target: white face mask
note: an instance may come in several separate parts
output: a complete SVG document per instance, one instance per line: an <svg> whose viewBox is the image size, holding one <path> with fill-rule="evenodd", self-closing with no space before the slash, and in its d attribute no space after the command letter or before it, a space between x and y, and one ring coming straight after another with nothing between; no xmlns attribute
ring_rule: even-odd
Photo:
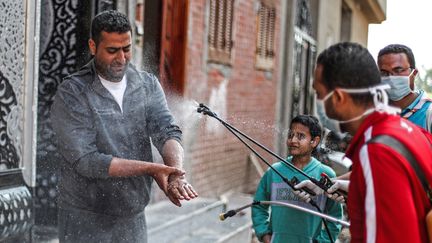
<svg viewBox="0 0 432 243"><path fill-rule="evenodd" d="M387 90L387 94L388 94L390 100L394 101L398 101L408 95L411 91L410 84L409 86L410 80L410 76L388 76L386 77L382 77L382 83L390 85L391 88Z"/></svg>
<svg viewBox="0 0 432 243"><path fill-rule="evenodd" d="M325 101L329 98L330 98L333 93L333 91L328 94L322 99L316 99L316 102L317 114L322 126L327 128L328 129L337 133L341 133L341 129L340 126L339 121L329 118L326 113L325 106Z"/></svg>
<svg viewBox="0 0 432 243"><path fill-rule="evenodd" d="M399 108L388 106L388 98L387 94L385 90L390 88L390 86L386 84L384 85L380 85L373 87L368 88L350 89L339 89L348 93L359 93L357 94L366 93L371 93L373 96L374 104L374 108L368 109L362 114L353 118L347 120L341 121L334 119L329 118L326 113L325 106L325 102L333 95L334 91L332 91L325 96L322 100L318 99L316 101L318 118L323 126L337 133L341 133L342 131L340 125L341 124L349 123L358 120L367 115L375 111L379 111L388 113L393 114L400 112Z"/></svg>

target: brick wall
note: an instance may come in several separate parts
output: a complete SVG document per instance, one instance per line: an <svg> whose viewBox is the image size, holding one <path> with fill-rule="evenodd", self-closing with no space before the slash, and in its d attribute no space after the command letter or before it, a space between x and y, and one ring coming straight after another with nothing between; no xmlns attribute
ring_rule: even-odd
<svg viewBox="0 0 432 243"><path fill-rule="evenodd" d="M235 0L234 8L233 40L234 44L231 61L231 66L207 63L207 36L208 0L196 0L189 2L186 74L186 85L185 98L208 104L215 111L225 120L269 148L274 150L276 97L277 81L279 71L277 50L279 45L280 32L280 2L276 0L277 4L275 39L276 61L272 72L263 72L255 68L255 54L257 33L257 0ZM230 190L252 191L256 186L258 176L253 166L248 160L249 150L223 126L212 118L202 117L195 125L184 130L186 138L185 145L187 162L193 185L202 196L216 197ZM276 159L265 156L272 163Z"/></svg>

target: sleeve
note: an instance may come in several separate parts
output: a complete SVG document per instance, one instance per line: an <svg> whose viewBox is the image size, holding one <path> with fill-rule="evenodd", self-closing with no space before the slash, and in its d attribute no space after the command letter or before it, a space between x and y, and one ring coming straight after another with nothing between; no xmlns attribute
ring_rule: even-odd
<svg viewBox="0 0 432 243"><path fill-rule="evenodd" d="M412 186L412 178L416 176L414 172L410 173L408 167L409 165L401 155L385 145L381 144L369 144L360 150L360 162L365 184L365 201L363 210L365 214L363 219L352 219L351 227L355 227L362 228L359 224L363 222L366 228L363 232L357 232L362 235L352 235L353 239L363 237L363 233L367 239L374 238L376 242L421 242L414 237L418 237L419 228L422 227L419 223L418 215L415 207L420 205L415 202L413 197L414 193Z"/></svg>
<svg viewBox="0 0 432 243"><path fill-rule="evenodd" d="M72 80L65 80L56 93L53 105L51 111L51 123L57 141L57 150L72 167L82 176L94 178L109 178L108 171L112 159L112 155L99 153L95 143L96 139L96 131L93 127L94 123L92 119L90 107L84 98L79 88L67 81Z"/></svg>
<svg viewBox="0 0 432 243"><path fill-rule="evenodd" d="M151 87L149 91L149 94L147 110L147 115L148 133L150 134L153 143L161 154L163 146L168 139L173 139L181 143L182 139L182 133L178 125L175 124L175 121L168 107L165 95L161 86L158 80L155 76L151 74L146 73L143 75L147 75L145 78L149 79Z"/></svg>
<svg viewBox="0 0 432 243"><path fill-rule="evenodd" d="M272 232L271 226L270 222L269 205L264 205L261 204L252 206L252 218L253 226L256 235L261 242L262 238L265 234L268 234ZM254 199L256 201L266 201L270 200L270 192L269 183L266 181L270 178L268 170L261 179L256 191Z"/></svg>
<svg viewBox="0 0 432 243"><path fill-rule="evenodd" d="M324 210L324 213L338 219L342 219L343 212L342 209L342 205L333 200L327 198ZM334 242L336 240L342 228L340 224L326 220L331 236ZM324 226L324 224L316 239L319 242L331 242L329 238L328 234ZM332 169L328 168L325 172L329 177L334 178L336 175L334 171Z"/></svg>

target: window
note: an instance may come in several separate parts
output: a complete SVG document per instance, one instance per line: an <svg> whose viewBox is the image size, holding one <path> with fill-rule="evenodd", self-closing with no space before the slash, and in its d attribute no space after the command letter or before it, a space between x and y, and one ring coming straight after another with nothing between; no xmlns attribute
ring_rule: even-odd
<svg viewBox="0 0 432 243"><path fill-rule="evenodd" d="M208 38L209 54L209 60L212 61L225 64L229 64L231 57L231 50L233 45L232 36L233 8L233 4L234 0L210 0L209 30Z"/></svg>
<svg viewBox="0 0 432 243"><path fill-rule="evenodd" d="M275 20L276 10L274 6L271 1L261 1L259 9L257 15L257 27L258 25L257 34L257 38L256 61L256 67L260 69L266 70L270 70L273 68L274 60L274 46Z"/></svg>

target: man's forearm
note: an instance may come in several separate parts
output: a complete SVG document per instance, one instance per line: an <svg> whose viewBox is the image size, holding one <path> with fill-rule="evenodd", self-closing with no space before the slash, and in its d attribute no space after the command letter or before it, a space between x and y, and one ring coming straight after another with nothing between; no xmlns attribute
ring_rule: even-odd
<svg viewBox="0 0 432 243"><path fill-rule="evenodd" d="M181 169L182 169L183 165L184 151L180 143L173 139L171 139L166 141L163 147L162 152L162 157L165 164L165 165L175 167Z"/></svg>
<svg viewBox="0 0 432 243"><path fill-rule="evenodd" d="M168 184L167 187L167 195L170 200L177 206L181 206L180 200L190 200L197 197L198 195L194 189L191 184L188 183L185 177L185 173L183 170L183 159L184 153L183 149L181 145L177 140L173 139L168 139L165 143L162 149L162 157L164 161L166 167L173 169L174 166L178 170L183 173L170 174L167 179Z"/></svg>
<svg viewBox="0 0 432 243"><path fill-rule="evenodd" d="M113 157L110 164L108 172L110 177L120 177L139 176L145 174L152 175L157 172L154 164L150 162L147 162L135 160L131 160Z"/></svg>
<svg viewBox="0 0 432 243"><path fill-rule="evenodd" d="M351 171L348 172L337 177L336 179L345 180L349 180L350 179Z"/></svg>
<svg viewBox="0 0 432 243"><path fill-rule="evenodd" d="M111 162L108 170L109 176L114 177L120 177L137 176L145 174L152 175L158 172L157 164L155 163L135 160L123 159L114 157ZM171 139L166 141L163 148L162 156L165 165L181 169L183 165L183 156L184 154L182 146L175 139Z"/></svg>

